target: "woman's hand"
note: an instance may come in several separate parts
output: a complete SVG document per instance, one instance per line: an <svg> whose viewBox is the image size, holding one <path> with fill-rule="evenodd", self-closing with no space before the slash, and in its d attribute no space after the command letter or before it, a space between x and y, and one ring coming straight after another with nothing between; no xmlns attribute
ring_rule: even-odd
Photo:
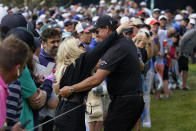
<svg viewBox="0 0 196 131"><path fill-rule="evenodd" d="M133 23L130 21L128 22L126 22L119 26L116 30L119 35L123 30L127 29L132 28L134 27Z"/></svg>

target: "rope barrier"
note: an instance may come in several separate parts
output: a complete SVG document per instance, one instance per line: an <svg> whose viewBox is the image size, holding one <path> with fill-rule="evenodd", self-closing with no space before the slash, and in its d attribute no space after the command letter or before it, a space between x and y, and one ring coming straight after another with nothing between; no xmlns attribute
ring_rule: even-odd
<svg viewBox="0 0 196 131"><path fill-rule="evenodd" d="M59 115L43 123L39 124L39 125L28 130L26 131L33 131L33 130L42 126L50 122L51 121L55 120L55 119L60 117L74 110L83 106L85 104L81 104L81 105L74 107L76 108L70 109L70 110Z"/></svg>

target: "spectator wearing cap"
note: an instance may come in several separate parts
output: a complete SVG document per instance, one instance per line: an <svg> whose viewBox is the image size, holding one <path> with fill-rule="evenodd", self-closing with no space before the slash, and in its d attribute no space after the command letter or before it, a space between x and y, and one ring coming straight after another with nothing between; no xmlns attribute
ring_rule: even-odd
<svg viewBox="0 0 196 131"><path fill-rule="evenodd" d="M21 77L18 79L20 83L20 84L16 82L15 83L10 85L10 87L19 89L18 87L20 86L22 90L22 92L17 92L22 94L22 111L20 115L20 120L23 125L28 119L32 120L30 122L25 129L30 129L37 125L38 123L38 113L36 110L41 108L45 103L47 99L47 98L51 93L52 90L49 88L46 89L48 90L38 89L33 79L37 80L34 74L34 66L32 57L33 53L35 50L34 39L32 34L27 29L22 27L17 27L19 28L15 28L9 31L7 35L8 36L12 34L18 38L24 41L30 48L30 54L28 58L28 62L27 65L22 73ZM45 80L43 84L49 82L49 83L52 81L48 80ZM9 108L13 110L13 106L8 106ZM15 99L9 99L9 101L13 101ZM11 95L16 95L16 92L14 92L15 93ZM33 110L34 108L34 112L32 112Z"/></svg>
<svg viewBox="0 0 196 131"><path fill-rule="evenodd" d="M138 12L137 15L140 19L144 22L144 21L146 18L146 12L141 10L141 11Z"/></svg>
<svg viewBox="0 0 196 131"><path fill-rule="evenodd" d="M156 8L153 10L153 19L154 17L157 21L160 15L160 9Z"/></svg>
<svg viewBox="0 0 196 131"><path fill-rule="evenodd" d="M158 32L158 36L160 43L160 51L158 52L158 56L156 58L156 62L155 69L156 69L158 74L161 76L162 80L164 80L163 85L163 89L165 97L166 98L170 97L169 96L168 87L168 80L167 82L168 77L167 72L164 72L164 67L165 69L166 64L169 64L165 61L165 57L168 53L168 50L170 47L172 43L170 43L170 39L172 35L176 32L174 28L172 27L171 27L167 30L164 28L159 28ZM159 99L160 95L160 92L158 91L156 91L155 95L156 99ZM162 21L161 19L161 15L160 17L160 26Z"/></svg>
<svg viewBox="0 0 196 131"><path fill-rule="evenodd" d="M74 24L71 20L67 19L69 20L65 20L64 25L64 32L70 32L72 34L74 31L74 27L75 29Z"/></svg>
<svg viewBox="0 0 196 131"><path fill-rule="evenodd" d="M188 18L189 15L187 10L183 10L179 13L184 17L182 18Z"/></svg>
<svg viewBox="0 0 196 131"><path fill-rule="evenodd" d="M78 23L76 26L76 31L77 31L80 42L79 47L87 51L90 51L89 45L91 42L92 38L92 34L89 30L91 29L91 27L88 23L82 22L83 23Z"/></svg>
<svg viewBox="0 0 196 131"><path fill-rule="evenodd" d="M177 33L179 33L180 36L184 36L183 35L186 31L187 29L186 28L189 22L189 19L188 18L184 18L184 19L180 16L182 15L176 15L175 19L176 21L177 22L173 24L173 28L175 29Z"/></svg>
<svg viewBox="0 0 196 131"><path fill-rule="evenodd" d="M158 32L160 24L156 19L152 19L146 24L150 25L151 29L150 27L150 31L152 34L150 41L152 42L151 45L152 43L153 56L157 56L160 49L160 45L159 41Z"/></svg>
<svg viewBox="0 0 196 131"><path fill-rule="evenodd" d="M36 28L35 29L40 36L40 30L43 25L44 25L42 21L36 21Z"/></svg>
<svg viewBox="0 0 196 131"><path fill-rule="evenodd" d="M14 93L13 92L8 92L8 88L6 84L14 81L21 76L22 73L26 64L28 57L29 49L27 45L22 41L18 39L12 35L8 37L1 42L0 49L0 103L1 107L0 114L1 114L0 119L0 130L5 130L4 127L4 126L8 125L9 129L11 129L11 128L14 124L10 126L9 124L6 124L8 121L6 121L6 116L8 119L9 115L7 117L6 112L10 111L9 110L8 108L6 111L6 99L9 98L10 93ZM19 122L20 113L19 113L21 110L15 114L15 124L18 120ZM20 127L20 125L21 124L17 123L18 126L16 130L15 128L14 131L22 131L22 129L19 129ZM19 109L21 108L21 105L14 105ZM20 90L15 90L17 92ZM13 91L15 89L11 90ZM22 95L18 96L21 97L21 96Z"/></svg>
<svg viewBox="0 0 196 131"><path fill-rule="evenodd" d="M146 13L147 15L151 17L152 15L151 10L147 8L147 3L143 1L140 3L141 11L147 12Z"/></svg>
<svg viewBox="0 0 196 131"><path fill-rule="evenodd" d="M124 37L120 37L120 38L116 40L113 46L106 52L102 58L100 67L94 75L88 78L77 84L70 86L66 86L60 90L63 95L69 96L72 93L68 93L71 86L76 92L81 92L88 89L86 87L92 88L96 85L99 85L107 76L107 86L108 90L111 100L109 107L107 116L104 123L104 131L113 131L117 130L130 131L134 126L143 111L144 105L143 97L141 93L142 89L141 88L141 78L139 61L137 53L136 47L132 41L132 40L128 39ZM96 41L101 42L108 36L116 29L117 22L110 16L104 15L99 18L96 23L94 30L96 30ZM130 60L131 61L136 64L130 64Z"/></svg>
<svg viewBox="0 0 196 131"><path fill-rule="evenodd" d="M161 17L160 15L158 20L160 24L160 28L164 30L166 30L167 18L165 15L161 15Z"/></svg>
<svg viewBox="0 0 196 131"><path fill-rule="evenodd" d="M181 14L177 14L174 19L175 19L175 24L176 22L179 26L182 20L183 20L183 16Z"/></svg>
<svg viewBox="0 0 196 131"><path fill-rule="evenodd" d="M175 21L173 19L173 15L171 10L169 9L166 10L164 15L166 16L167 20L167 27L165 28L169 29L167 28L172 27L172 25Z"/></svg>
<svg viewBox="0 0 196 131"><path fill-rule="evenodd" d="M195 23L196 23L194 19L190 19L188 26L187 25L188 30L194 29L195 27Z"/></svg>
<svg viewBox="0 0 196 131"><path fill-rule="evenodd" d="M41 50L39 57L40 64L46 67L47 67L47 66L49 62L53 62L54 64L56 56L59 44L60 44L61 38L61 33L57 30L53 28L48 28L44 30L41 34L42 44L43 48Z"/></svg>
<svg viewBox="0 0 196 131"><path fill-rule="evenodd" d="M39 61L39 57L38 57L40 53L41 49L41 39L39 38L34 37L34 42L35 50L33 56L34 61L35 59L35 63L41 63Z"/></svg>
<svg viewBox="0 0 196 131"><path fill-rule="evenodd" d="M134 28L129 28L131 29L127 29L123 31L123 35L128 38L132 39L133 29ZM129 21L129 17L125 16L120 19L120 24L122 24Z"/></svg>
<svg viewBox="0 0 196 131"><path fill-rule="evenodd" d="M16 27L27 27L27 22L24 16L20 14L8 14L6 15L2 18L1 23L3 26L6 26L10 29L12 29Z"/></svg>

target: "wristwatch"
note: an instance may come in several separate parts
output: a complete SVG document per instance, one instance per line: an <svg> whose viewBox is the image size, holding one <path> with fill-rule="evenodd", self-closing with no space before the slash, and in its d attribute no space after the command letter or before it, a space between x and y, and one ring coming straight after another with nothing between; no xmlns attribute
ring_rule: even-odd
<svg viewBox="0 0 196 131"><path fill-rule="evenodd" d="M71 93L73 94L75 92L73 87L71 85L70 88L69 88Z"/></svg>

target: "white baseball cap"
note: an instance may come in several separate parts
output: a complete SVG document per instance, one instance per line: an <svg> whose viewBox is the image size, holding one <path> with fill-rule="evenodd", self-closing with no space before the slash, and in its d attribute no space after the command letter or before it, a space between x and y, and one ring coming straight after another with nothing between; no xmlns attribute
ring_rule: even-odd
<svg viewBox="0 0 196 131"><path fill-rule="evenodd" d="M83 23L79 23L76 25L76 29L77 33L86 32L91 32L89 30L91 29L89 28L90 26L88 23L84 22Z"/></svg>
<svg viewBox="0 0 196 131"><path fill-rule="evenodd" d="M142 1L140 4L140 6L146 6L146 2Z"/></svg>
<svg viewBox="0 0 196 131"><path fill-rule="evenodd" d="M111 3L117 3L117 0L111 0Z"/></svg>
<svg viewBox="0 0 196 131"><path fill-rule="evenodd" d="M128 21L129 21L129 17L125 16L123 16L120 20L120 24L122 24Z"/></svg>
<svg viewBox="0 0 196 131"><path fill-rule="evenodd" d="M175 17L175 21L176 20L178 21L183 20L183 16L179 14L178 13Z"/></svg>
<svg viewBox="0 0 196 131"><path fill-rule="evenodd" d="M159 16L158 20L160 21L162 19L166 19L167 21L167 17L164 15L160 15L162 16Z"/></svg>
<svg viewBox="0 0 196 131"><path fill-rule="evenodd" d="M190 15L189 18L190 19L196 19L196 13L194 13Z"/></svg>
<svg viewBox="0 0 196 131"><path fill-rule="evenodd" d="M189 23L195 25L195 23L196 23L194 19L190 19Z"/></svg>

